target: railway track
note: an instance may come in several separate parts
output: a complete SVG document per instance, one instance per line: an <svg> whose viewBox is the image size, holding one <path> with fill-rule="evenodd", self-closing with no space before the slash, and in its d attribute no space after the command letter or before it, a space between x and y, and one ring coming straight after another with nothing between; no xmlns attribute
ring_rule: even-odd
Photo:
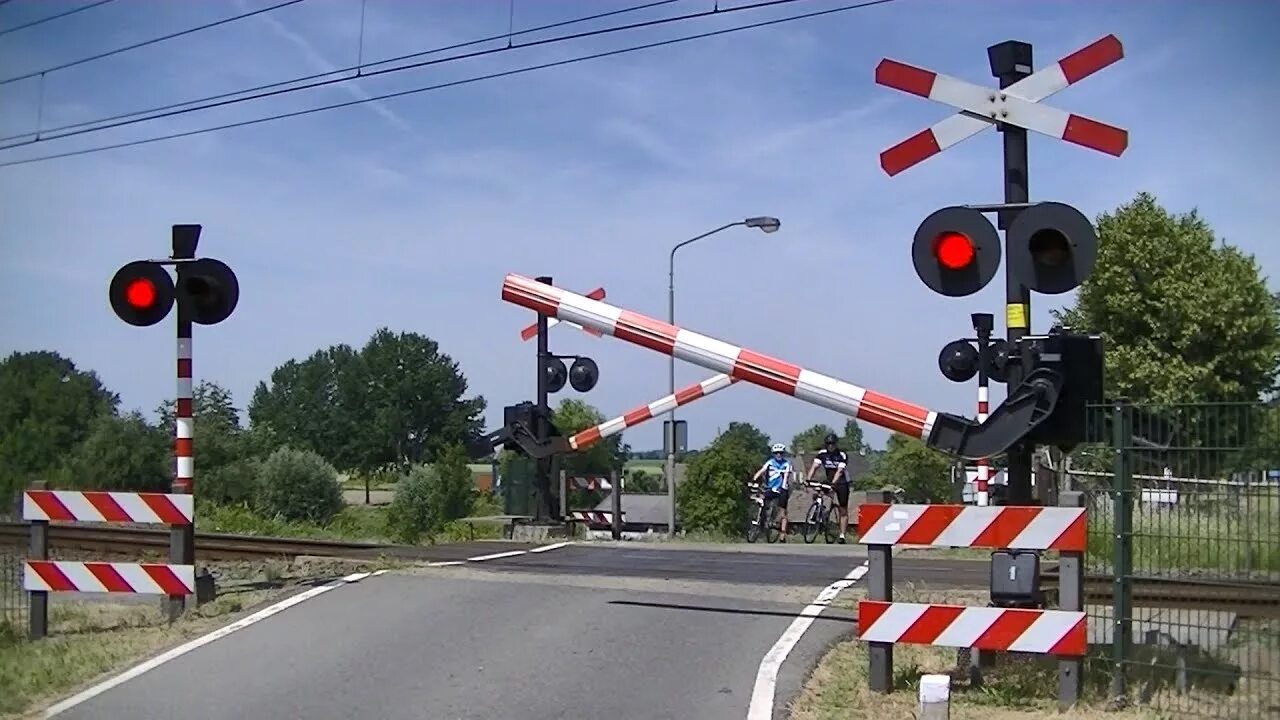
<svg viewBox="0 0 1280 720"><path fill-rule="evenodd" d="M381 555L399 555L397 546L364 542L250 536L219 533L196 532L196 548L201 560L231 560L304 555L331 557L375 558ZM57 524L49 526L49 543L52 549L119 554L149 552L164 554L168 552L171 531L165 529L130 527L100 527ZM0 544L26 546L29 541L29 528L25 523L3 522L0 526Z"/></svg>
<svg viewBox="0 0 1280 720"><path fill-rule="evenodd" d="M1280 618L1280 583L1256 581L1221 579L1187 579L1156 576L1130 577L1132 603L1134 607L1154 607L1176 609L1218 610L1235 613L1244 617ZM1109 604L1113 601L1116 584L1114 576L1098 575L1086 575L1084 583L1085 604ZM1054 592L1058 590L1059 576L1055 571L1044 571L1041 575L1042 589Z"/></svg>

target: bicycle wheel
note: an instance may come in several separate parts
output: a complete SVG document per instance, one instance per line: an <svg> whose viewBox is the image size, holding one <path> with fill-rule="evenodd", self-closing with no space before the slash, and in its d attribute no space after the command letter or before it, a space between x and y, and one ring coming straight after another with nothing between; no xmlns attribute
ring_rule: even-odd
<svg viewBox="0 0 1280 720"><path fill-rule="evenodd" d="M839 521L838 517L832 517L835 513L834 507L826 507L823 518L824 535L825 541L829 544L834 543L838 540L839 534Z"/></svg>
<svg viewBox="0 0 1280 720"><path fill-rule="evenodd" d="M766 503L766 512L764 513L766 520L765 526L767 535L766 536L769 543L773 543L778 542L780 535L780 527L779 508L777 504L773 499L769 499Z"/></svg>
<svg viewBox="0 0 1280 720"><path fill-rule="evenodd" d="M823 520L821 499L815 498L807 512L805 522L802 528L802 534L805 544L813 543L816 539Z"/></svg>
<svg viewBox="0 0 1280 720"><path fill-rule="evenodd" d="M754 543L759 538L763 520L762 513L758 507L753 504L748 518L747 525L746 538L748 543Z"/></svg>

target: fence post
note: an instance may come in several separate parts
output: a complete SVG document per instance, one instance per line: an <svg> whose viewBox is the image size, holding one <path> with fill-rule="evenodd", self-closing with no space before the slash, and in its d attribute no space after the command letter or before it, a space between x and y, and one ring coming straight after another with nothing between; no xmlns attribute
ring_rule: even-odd
<svg viewBox="0 0 1280 720"><path fill-rule="evenodd" d="M1060 552L1058 567L1059 573L1059 609L1066 611L1083 611L1084 552ZM1058 680L1058 706L1060 711L1066 711L1079 701L1082 688L1083 657L1065 657L1059 659ZM1059 493L1059 505L1065 507L1086 507L1085 493L1076 491L1064 491Z"/></svg>
<svg viewBox="0 0 1280 720"><path fill-rule="evenodd" d="M29 597L29 633L31 639L40 639L46 637L48 630L48 592L32 590ZM30 520L30 542L28 558L34 560L48 560L48 537L49 523L45 520ZM31 484L31 490L46 490L46 482L36 481ZM25 566L23 582L25 586Z"/></svg>
<svg viewBox="0 0 1280 720"><path fill-rule="evenodd" d="M561 469L559 475L560 514L562 519L569 520L568 498L569 494L567 470Z"/></svg>
<svg viewBox="0 0 1280 720"><path fill-rule="evenodd" d="M615 469L611 471L610 477L612 486L612 506L611 529L612 539L616 541L622 539L621 502L621 487L619 481L619 472Z"/></svg>
<svg viewBox="0 0 1280 720"><path fill-rule="evenodd" d="M869 581L868 588L869 599L888 602L892 601L892 545L878 544L867 544ZM888 693L892 691L893 660L893 643L869 642L869 685L872 692ZM861 633L865 628L858 628Z"/></svg>
<svg viewBox="0 0 1280 720"><path fill-rule="evenodd" d="M1127 675L1125 664L1131 654L1132 635L1131 616L1132 492L1130 447L1133 443L1132 410L1125 399L1118 399L1114 405L1112 445L1115 451L1114 463L1113 512L1114 553L1113 624L1113 667L1111 697L1116 698L1126 695Z"/></svg>

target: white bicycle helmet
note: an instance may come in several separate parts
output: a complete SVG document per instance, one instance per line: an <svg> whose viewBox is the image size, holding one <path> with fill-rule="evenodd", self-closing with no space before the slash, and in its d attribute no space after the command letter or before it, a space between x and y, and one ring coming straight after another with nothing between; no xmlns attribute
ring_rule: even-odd
<svg viewBox="0 0 1280 720"><path fill-rule="evenodd" d="M781 443L776 443L772 445L771 450L772 453L786 453L786 446Z"/></svg>

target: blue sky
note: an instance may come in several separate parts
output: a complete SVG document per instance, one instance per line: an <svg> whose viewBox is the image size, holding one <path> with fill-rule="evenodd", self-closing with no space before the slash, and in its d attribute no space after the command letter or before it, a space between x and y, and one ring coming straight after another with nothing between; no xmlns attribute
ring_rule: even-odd
<svg viewBox="0 0 1280 720"><path fill-rule="evenodd" d="M603 284L612 303L660 317L666 314L667 255L674 243L744 216L776 215L784 226L771 236L738 227L679 251L676 271L677 323L941 411L973 414L975 390L941 378L935 360L943 343L968 332L969 312L1002 312L1003 281L963 300L935 296L914 276L909 257L910 237L925 215L943 205L1001 200L999 135L989 130L891 179L878 169L878 152L952 112L941 105L874 85L873 66L885 56L987 84L986 46L1012 38L1034 43L1038 68L1110 32L1123 40L1126 59L1050 99L1050 104L1129 129L1131 147L1121 159L1032 135L1030 195L1074 204L1093 217L1147 189L1176 212L1198 207L1224 238L1255 254L1268 276L1280 270L1277 147L1271 131L1280 98L1274 37L1280 5L1263 2L898 2L262 125L52 161L0 168L0 351L53 349L98 372L129 408L151 409L174 393L172 327L131 328L111 315L105 291L113 271L128 260L167 254L171 223L203 223L201 253L227 261L238 273L243 293L235 316L219 326L196 328L194 374L229 386L241 406L276 365L334 343L362 344L377 326L425 333L461 364L473 390L487 397L491 425L505 405L532 397L533 349L517 335L532 316L498 297L504 273L545 274L579 292ZM357 0L311 1L82 66L0 86L0 135L71 123L333 69L357 61L361 7ZM442 82L613 48L837 6L832 0L806 2L494 55L7 151L6 160L200 127ZM262 0L190 3L121 0L0 39L0 77L14 76L270 4ZM500 0L367 0L363 58L376 59L506 32L510 5ZM561 327L553 330L554 351L591 354L601 366L601 383L584 398L611 416L666 393L667 360L651 351ZM741 383L682 411L695 447L733 420L749 420L783 441L814 421L842 426L842 416ZM515 0L516 30L634 3ZM0 7L0 29L74 6L61 1L14 0ZM714 0L686 0L587 27L707 10ZM1033 297L1033 328L1045 329L1049 310L1072 300L1065 295ZM659 422L625 434L636 449L659 446ZM680 363L678 386L707 377L710 371ZM886 433L867 427L868 438L879 445Z"/></svg>

